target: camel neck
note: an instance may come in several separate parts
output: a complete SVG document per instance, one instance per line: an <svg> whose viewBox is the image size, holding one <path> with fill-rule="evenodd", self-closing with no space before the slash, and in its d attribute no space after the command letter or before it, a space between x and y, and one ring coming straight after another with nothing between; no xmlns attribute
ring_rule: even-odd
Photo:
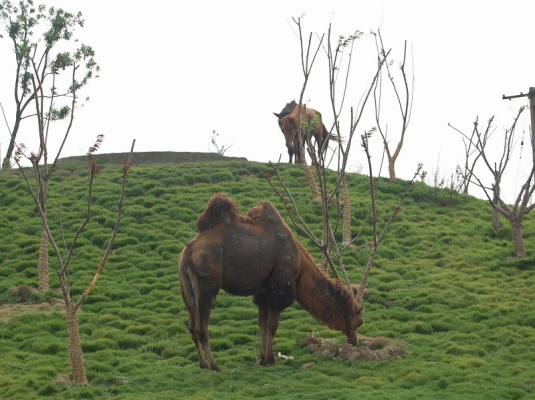
<svg viewBox="0 0 535 400"><path fill-rule="evenodd" d="M348 294L341 286L336 284L323 273L316 265L310 254L301 255L301 274L297 283L297 301L317 320L326 324L332 329L341 330L345 330L346 326L345 316L347 315L347 309L349 302Z"/></svg>

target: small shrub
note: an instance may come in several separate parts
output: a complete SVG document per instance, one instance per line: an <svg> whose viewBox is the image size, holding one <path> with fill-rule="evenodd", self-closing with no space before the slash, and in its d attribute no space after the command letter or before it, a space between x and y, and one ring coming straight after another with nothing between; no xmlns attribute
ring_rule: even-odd
<svg viewBox="0 0 535 400"><path fill-rule="evenodd" d="M44 385L40 386L37 392L39 396L52 396L56 394L57 388L53 383L45 383Z"/></svg>
<svg viewBox="0 0 535 400"><path fill-rule="evenodd" d="M36 289L26 284L22 284L12 288L9 298L7 300L11 303L23 303L36 304L44 302L44 296Z"/></svg>
<svg viewBox="0 0 535 400"><path fill-rule="evenodd" d="M102 350L113 349L118 349L119 347L118 343L114 340L105 338L92 339L94 340L88 339L82 341L82 347L83 351L88 353Z"/></svg>
<svg viewBox="0 0 535 400"><path fill-rule="evenodd" d="M228 339L221 339L213 338L215 339L211 339L211 347L212 351L223 351L229 349L233 347L233 343Z"/></svg>
<svg viewBox="0 0 535 400"><path fill-rule="evenodd" d="M99 234L94 234L91 238L91 243L96 246L102 249L106 246L109 241L111 236L110 234L98 233Z"/></svg>
<svg viewBox="0 0 535 400"><path fill-rule="evenodd" d="M153 329L154 329L152 325L146 324L137 324L127 328L126 331L128 333L142 335L144 335L148 333Z"/></svg>
<svg viewBox="0 0 535 400"><path fill-rule="evenodd" d="M216 183L226 181L233 181L233 176L231 172L229 171L221 171L219 172L211 173L211 179L212 183Z"/></svg>
<svg viewBox="0 0 535 400"><path fill-rule="evenodd" d="M447 379L446 379L443 377L439 379L438 384L439 389L444 390L448 388L448 384Z"/></svg>
<svg viewBox="0 0 535 400"><path fill-rule="evenodd" d="M37 329L41 332L47 332L53 334L59 334L58 336L66 332L66 324L64 320L56 319L48 319L39 323L35 324L36 329Z"/></svg>
<svg viewBox="0 0 535 400"><path fill-rule="evenodd" d="M119 234L115 240L113 246L115 248L117 248L132 245L136 245L140 243L139 239L137 237L129 235L121 235Z"/></svg>
<svg viewBox="0 0 535 400"><path fill-rule="evenodd" d="M16 204L20 197L18 195L14 194L9 194L5 196L3 196L0 200L0 205L7 207L11 206L12 204Z"/></svg>
<svg viewBox="0 0 535 400"><path fill-rule="evenodd" d="M36 353L41 354L46 354L53 355L57 354L64 349L65 344L63 342L47 340L45 343L41 343L38 341L34 342L33 349Z"/></svg>
<svg viewBox="0 0 535 400"><path fill-rule="evenodd" d="M117 338L118 345L120 349L135 349L139 348L148 342L149 339L144 336L133 334L124 333Z"/></svg>

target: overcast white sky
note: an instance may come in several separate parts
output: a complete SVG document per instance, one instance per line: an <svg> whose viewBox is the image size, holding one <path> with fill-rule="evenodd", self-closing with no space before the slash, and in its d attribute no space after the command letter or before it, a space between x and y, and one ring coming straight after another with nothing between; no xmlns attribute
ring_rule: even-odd
<svg viewBox="0 0 535 400"><path fill-rule="evenodd" d="M349 107L358 105L363 92L373 77L376 60L375 41L369 30L381 29L386 48L391 48L395 68L401 60L404 41L408 43L409 57L406 72L414 73L415 87L412 117L397 167L398 176L409 180L420 161L430 174L438 169L449 178L458 162L463 162L464 148L461 136L448 126L448 122L469 133L476 115L483 123L495 114L496 150L500 148L503 129L509 126L519 107L528 103L527 98L504 102L500 97L525 92L535 84L535 54L533 50L531 25L535 11L535 1L472 1L468 0L430 1L359 1L278 1L168 1L156 0L149 3L93 0L36 0L37 4L53 5L72 12L81 11L86 21L85 27L75 33L80 41L93 47L102 70L99 78L91 82L82 95L92 100L76 113L73 134L62 156L85 154L99 133L106 136L101 153L127 152L135 137L137 151L208 152L213 129L219 133L218 144L231 146L225 154L262 162L287 160L286 146L273 112L279 112L286 103L299 97L302 84L299 44L292 18L306 13L303 23L304 33L325 33L332 22L333 37L352 34L356 29L365 33L353 50L353 66L344 116L349 119ZM327 128L332 124L325 53L321 50L304 97L309 107L321 111ZM11 126L13 119L11 111L14 64L10 41L0 39L0 98ZM388 124L392 144L397 144L399 115L395 109L383 112L383 122ZM508 180L513 191L525 178L525 168L511 164ZM350 165L353 171L366 163L359 145L355 143ZM529 109L520 121L518 135L529 143ZM379 166L381 145L378 134L372 141L376 172ZM374 127L372 103L358 133ZM9 139L8 130L2 122L0 130L3 158ZM32 149L32 140L28 133L19 139ZM529 160L530 147L524 147L523 161Z"/></svg>

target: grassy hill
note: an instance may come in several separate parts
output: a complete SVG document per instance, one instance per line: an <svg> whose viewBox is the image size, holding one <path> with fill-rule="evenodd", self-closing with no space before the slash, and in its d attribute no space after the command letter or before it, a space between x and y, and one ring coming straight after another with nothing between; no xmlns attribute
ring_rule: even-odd
<svg viewBox="0 0 535 400"><path fill-rule="evenodd" d="M0 398L28 399L46 396L63 398L172 399L240 398L391 399L518 399L535 397L535 304L534 282L535 227L533 215L528 216L524 228L528 259L514 260L510 229L507 224L497 233L491 227L489 205L478 199L435 190L420 182L411 187L404 207L381 246L369 279L364 322L358 333L370 337L383 336L403 342L409 351L401 360L360 363L318 358L296 341L306 336L343 341L343 335L317 322L297 304L282 313L274 350L292 358L278 360L281 364L267 369L259 365L259 342L255 308L250 299L220 293L213 310L210 328L213 354L224 372L219 374L199 369L195 349L187 328L188 318L181 298L176 261L183 246L195 236L195 220L213 193L225 192L237 202L242 214L263 199L270 199L289 223L286 213L262 174L271 171L267 165L239 160L135 165L129 174L123 222L107 267L78 315L89 384L85 387L70 386L66 325L57 289L41 295L31 288L37 285L36 263L41 225L20 172L0 170ZM80 240L70 274L74 298L80 295L93 277L114 224L120 184L120 165L103 160L102 169L95 182L93 218ZM87 173L83 161L65 160L52 185L48 212L56 238L65 235L67 246L84 215ZM321 228L321 207L311 201L303 172L297 166L285 165L280 169L306 220L319 235ZM348 177L352 202L353 228L356 233L369 208L366 177L354 174ZM380 222L387 220L405 183L382 180L379 188ZM351 279L360 280L368 254L364 246L343 254ZM51 251L51 288L58 288L53 255ZM319 262L319 253L306 238L299 238ZM359 238L357 245L364 245L370 236Z"/></svg>

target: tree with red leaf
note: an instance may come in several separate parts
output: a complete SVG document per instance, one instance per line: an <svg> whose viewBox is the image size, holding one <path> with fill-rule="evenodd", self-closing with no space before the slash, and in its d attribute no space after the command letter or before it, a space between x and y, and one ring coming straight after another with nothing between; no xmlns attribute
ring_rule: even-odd
<svg viewBox="0 0 535 400"><path fill-rule="evenodd" d="M77 317L77 312L89 294L99 278L106 264L119 228L121 219L128 172L132 165L131 159L135 144L135 140L133 141L128 161L122 166L122 182L118 205L117 219L109 241L94 277L78 300L71 298L71 276L70 271L73 255L78 239L91 218L91 211L93 191L93 182L96 175L99 171L95 161L94 154L100 146L103 140L103 135L99 135L95 144L90 147L88 154L88 166L89 172L87 206L86 215L75 234L64 258L56 241L50 230L48 217L46 211L46 199L38 194L43 193L43 186L49 183L43 180L41 171L43 166L38 163L38 158L33 156L29 157L32 163L35 181L32 185L26 170L20 163L22 152L20 148L16 151L15 161L23 175L39 213L47 240L53 249L57 259L57 272L64 301L69 341L69 358L74 383L87 384L87 379Z"/></svg>

